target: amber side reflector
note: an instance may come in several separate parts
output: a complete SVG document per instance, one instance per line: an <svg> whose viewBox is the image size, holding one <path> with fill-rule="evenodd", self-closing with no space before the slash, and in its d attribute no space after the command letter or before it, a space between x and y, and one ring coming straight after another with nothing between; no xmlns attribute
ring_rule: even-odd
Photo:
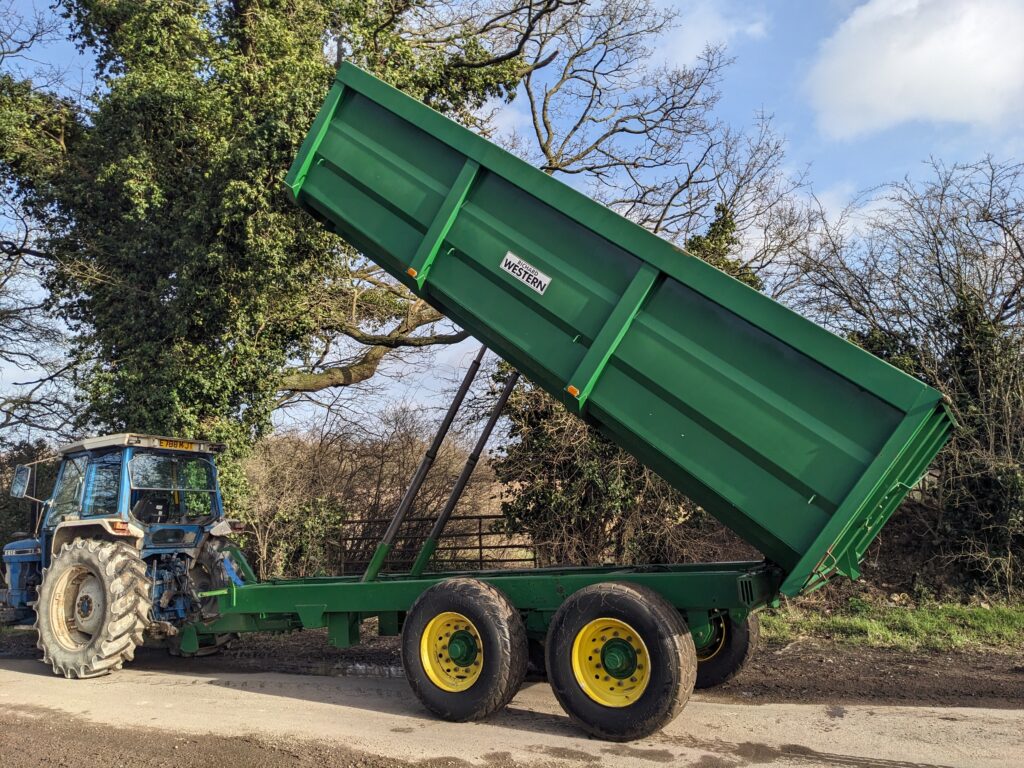
<svg viewBox="0 0 1024 768"><path fill-rule="evenodd" d="M411 267L407 269L407 274L412 277L414 278L416 277L418 273L416 269Z"/></svg>
<svg viewBox="0 0 1024 768"><path fill-rule="evenodd" d="M567 392L574 397L578 398L580 393L579 389L572 385L569 385L566 389Z"/></svg>
<svg viewBox="0 0 1024 768"><path fill-rule="evenodd" d="M111 529L114 534L121 535L129 535L131 531L127 522L121 521L115 521L111 523Z"/></svg>

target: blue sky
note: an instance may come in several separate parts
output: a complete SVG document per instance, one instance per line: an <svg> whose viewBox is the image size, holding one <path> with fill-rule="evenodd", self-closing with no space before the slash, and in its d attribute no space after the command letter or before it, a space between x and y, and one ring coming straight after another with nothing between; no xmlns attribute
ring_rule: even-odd
<svg viewBox="0 0 1024 768"><path fill-rule="evenodd" d="M679 27L660 46L664 56L680 64L691 60L707 42L724 42L735 61L726 74L718 116L737 127L749 125L758 110L774 114L778 130L787 137L789 164L795 169L807 168L813 191L834 212L857 192L906 175L924 175L923 161L933 156L949 162L977 160L989 152L1004 161L1022 156L1024 144L1024 0L658 0L680 12ZM429 398L454 375L454 366L467 363L476 346L469 343L436 354L439 378L410 377L417 384L393 384L386 389L412 400ZM89 67L68 42L58 42L36 52L36 62L72 71ZM34 6L31 0L14 0L14 10L26 13ZM45 9L47 3L37 0L35 7Z"/></svg>
<svg viewBox="0 0 1024 768"><path fill-rule="evenodd" d="M856 191L921 171L921 163L932 155L948 161L972 161L990 153L1005 160L1019 155L1024 145L1020 128L1024 98L1024 0L838 0L771 2L687 0L672 4L681 10L681 27L676 38L683 59L707 40L725 41L736 61L726 77L720 111L722 118L742 126L758 108L775 115L778 128L788 139L792 165L808 165L814 190L829 205L842 204Z"/></svg>

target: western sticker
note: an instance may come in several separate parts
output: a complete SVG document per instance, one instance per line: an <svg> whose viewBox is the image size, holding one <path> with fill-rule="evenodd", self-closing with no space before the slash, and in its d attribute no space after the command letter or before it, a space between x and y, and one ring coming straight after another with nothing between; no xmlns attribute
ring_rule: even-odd
<svg viewBox="0 0 1024 768"><path fill-rule="evenodd" d="M509 251L503 258L500 265L502 269L541 295L545 293L550 283L550 277Z"/></svg>

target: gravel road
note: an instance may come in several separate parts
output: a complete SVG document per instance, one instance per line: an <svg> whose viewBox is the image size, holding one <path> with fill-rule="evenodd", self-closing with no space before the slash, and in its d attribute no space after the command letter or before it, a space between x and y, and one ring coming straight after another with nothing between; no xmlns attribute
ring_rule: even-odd
<svg viewBox="0 0 1024 768"><path fill-rule="evenodd" d="M1007 656L989 672L974 675L983 696L937 705L944 667L918 657L915 670L890 669L896 679L910 679L917 691L900 698L884 686L880 701L864 696L865 685L844 692L846 649L803 646L769 649L761 656L784 667L794 655L817 660L799 682L784 688L754 668L729 690L695 696L679 718L661 734L632 744L616 745L585 738L569 723L543 682L528 683L506 711L483 723L451 724L432 719L411 695L403 678L282 674L265 670L273 660L263 652L275 644L239 648L226 658L177 660L156 651L142 650L130 668L96 681L69 681L55 677L32 656L23 634L0 645L0 765L7 767L118 765L191 767L203 765L304 766L502 768L682 766L717 768L763 765L863 768L930 768L934 766L1021 766L1024 753L1024 668ZM388 640L347 662L388 668ZM882 671L863 668L862 678L888 680ZM342 662L319 648L331 668ZM311 643L316 637L312 632L300 641L277 639L282 642Z"/></svg>

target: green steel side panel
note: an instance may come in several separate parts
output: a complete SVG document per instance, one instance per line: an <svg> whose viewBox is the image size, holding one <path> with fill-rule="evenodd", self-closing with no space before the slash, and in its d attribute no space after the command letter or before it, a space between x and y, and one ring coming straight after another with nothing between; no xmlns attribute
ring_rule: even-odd
<svg viewBox="0 0 1024 768"><path fill-rule="evenodd" d="M609 437L662 475L785 570L788 595L812 588L836 571L856 577L858 558L946 440L952 423L936 391L659 238L351 65L345 65L289 174L287 183L299 204ZM548 279L530 284L501 266L514 256Z"/></svg>

